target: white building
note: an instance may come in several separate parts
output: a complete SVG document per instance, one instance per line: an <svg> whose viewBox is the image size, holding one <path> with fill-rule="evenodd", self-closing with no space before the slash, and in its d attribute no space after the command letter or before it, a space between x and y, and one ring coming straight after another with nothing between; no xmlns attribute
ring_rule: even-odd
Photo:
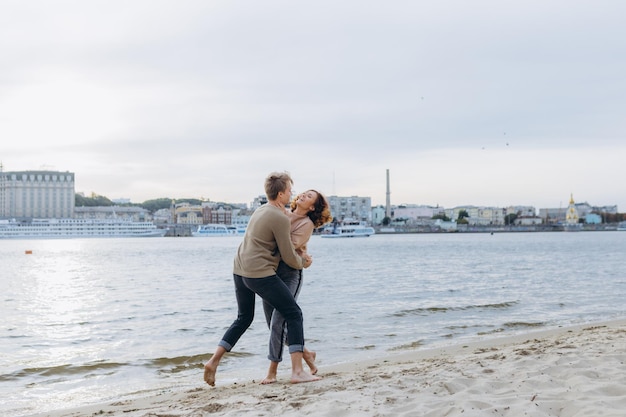
<svg viewBox="0 0 626 417"><path fill-rule="evenodd" d="M462 211L466 211L468 215L467 220L469 225L478 225L482 226L493 225L504 225L505 212L505 208L491 207L461 206L450 209L446 209L445 212L446 216L453 220L457 220L460 212Z"/></svg>
<svg viewBox="0 0 626 417"><path fill-rule="evenodd" d="M85 207L75 207L74 212L74 217L82 219L112 219L116 218L125 220L138 221L147 221L152 219L147 209L134 206L87 206Z"/></svg>
<svg viewBox="0 0 626 417"><path fill-rule="evenodd" d="M350 197L329 196L328 199L330 206L332 215L335 220L340 221L347 219L352 219L371 224L372 220L372 216L371 197L350 196Z"/></svg>
<svg viewBox="0 0 626 417"><path fill-rule="evenodd" d="M258 208L262 205L267 203L268 201L267 196L265 195L260 195L256 197L255 197L253 201L251 202L250 207L252 211L256 210Z"/></svg>
<svg viewBox="0 0 626 417"><path fill-rule="evenodd" d="M445 210L441 207L436 207L421 205L400 205L392 208L392 219L408 219L409 222L414 221L428 219L432 219L433 216L443 214Z"/></svg>
<svg viewBox="0 0 626 417"><path fill-rule="evenodd" d="M380 225L384 222L383 221L386 216L386 209L383 205L379 205L377 206L372 208L371 212L372 214L372 224L375 225Z"/></svg>
<svg viewBox="0 0 626 417"><path fill-rule="evenodd" d="M527 217L531 218L537 216L536 208L532 206L510 206L505 208L505 213L506 215L510 214L514 214L520 217Z"/></svg>
<svg viewBox="0 0 626 417"><path fill-rule="evenodd" d="M23 217L38 218L73 218L75 203L75 173L52 171L32 171L0 172L0 217L9 218L19 218Z"/></svg>

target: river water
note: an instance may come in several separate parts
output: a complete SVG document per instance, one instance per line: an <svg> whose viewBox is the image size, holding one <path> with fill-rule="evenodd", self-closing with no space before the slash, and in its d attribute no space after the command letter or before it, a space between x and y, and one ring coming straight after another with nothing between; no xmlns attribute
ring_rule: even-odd
<svg viewBox="0 0 626 417"><path fill-rule="evenodd" d="M51 410L143 395L148 392L203 387L202 367L236 314L231 262L241 237L197 238L26 240L0 241L0 313L3 318L0 337L0 415L23 416ZM354 239L329 239L313 236L308 247L314 258L313 266L304 272L304 285L299 301L304 312L307 347L318 352L318 366L324 366L396 353L545 328L626 317L626 232L554 232L550 233L479 233L383 235ZM265 375L268 333L259 301L255 323L223 362L218 374L218 384L261 379ZM280 368L287 378L290 363L287 356Z"/></svg>

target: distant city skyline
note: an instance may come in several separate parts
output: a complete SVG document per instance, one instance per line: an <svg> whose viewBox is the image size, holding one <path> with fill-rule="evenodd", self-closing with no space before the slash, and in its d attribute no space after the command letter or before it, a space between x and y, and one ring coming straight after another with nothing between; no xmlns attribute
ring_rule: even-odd
<svg viewBox="0 0 626 417"><path fill-rule="evenodd" d="M447 208L466 206L502 207L519 206L525 206L534 207L538 210L542 208L567 208L572 197L573 197L576 204L588 204L595 207L616 206L620 207L616 203L598 204L585 200L578 200L571 194L557 206L538 207L531 204L507 204L499 206L480 204L465 204L461 203L450 206L438 205ZM116 200L123 202L136 204L153 199L166 198L171 198L176 200L193 199L204 199L199 197L189 196L182 196L178 197L162 196L140 201L135 201L129 198L112 198L106 195L95 192L94 193L108 198L112 201ZM266 195L262 192L253 196L246 201L233 201L206 199L202 201L207 201L227 203L238 204L245 204L249 205L251 201L260 196ZM414 202L393 203L390 199L390 203L392 207L407 205L429 206L436 207L437 205ZM352 196L361 197L368 197L374 199L371 195L349 193L344 195L331 194L325 193L326 195L331 196L348 197ZM372 203L373 207L379 206L386 207L387 200L382 203ZM82 193L87 196L84 192L77 191L77 193Z"/></svg>
<svg viewBox="0 0 626 417"><path fill-rule="evenodd" d="M176 200L196 199L209 202L233 204L245 204L250 207L252 201L260 196L264 196L264 192L251 196L247 201L235 201L207 199L203 197L162 195L139 201L127 197L115 198L105 194L94 191L87 193L83 191L75 190L76 193L89 197L96 195L105 197L115 203L122 204L140 204L146 201L157 199L166 198ZM537 211L540 209L550 209L567 208L572 197L576 204L588 204L594 207L606 207L617 206L619 211L619 206L616 204L595 204L592 202L584 200L578 200L571 193L565 203L558 206L552 206L540 207L529 204L507 204L498 206L482 204L465 204L461 203L450 206L426 204L415 202L411 202L395 203L389 200L391 207L408 206L423 206L451 208L467 206L484 207L495 207L504 208L514 206L523 206L534 207ZM388 202L386 199L384 203L374 203L371 195L346 194L344 195L330 194L326 193L327 196L349 197L353 196L358 197L364 197L372 199L372 207L386 207ZM3 165L0 163L0 172L45 172L62 173L71 171L59 171L48 169L37 169L14 171L7 171L3 169ZM71 172L74 176L74 178L78 178L77 173ZM387 197L387 184L384 192ZM387 171L385 174L387 179Z"/></svg>
<svg viewBox="0 0 626 417"><path fill-rule="evenodd" d="M616 205L626 211L625 164L626 52L626 2L567 0L544 2L502 2L497 0L429 2L322 1L310 4L270 0L260 3L186 1L182 3L136 0L121 8L110 2L34 1L0 3L0 53L4 59L0 71L0 159L6 171L45 169L76 172L76 191L140 202L161 197L243 202L263 193L263 181L268 172L287 170L293 175L296 190L314 188L328 195L370 195L373 205L386 205L385 170L390 169L391 203L451 207L460 205L566 207L572 192L576 201L601 206Z"/></svg>

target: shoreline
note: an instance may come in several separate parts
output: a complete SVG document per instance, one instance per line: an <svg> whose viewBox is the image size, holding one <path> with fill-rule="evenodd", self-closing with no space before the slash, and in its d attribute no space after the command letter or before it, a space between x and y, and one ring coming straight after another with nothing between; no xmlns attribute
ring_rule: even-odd
<svg viewBox="0 0 626 417"><path fill-rule="evenodd" d="M151 392L141 397L33 414L32 417L125 416L131 417L150 416L303 416L341 415L349 416L406 415L443 416L492 415L574 416L585 415L621 416L626 408L626 318L539 330L435 348L415 350L362 361L318 367L322 381L303 384L290 384L288 372L279 373L278 383L262 386L258 380L220 385L218 370L216 387L209 387L202 380L202 370L198 368L198 386L192 389Z"/></svg>

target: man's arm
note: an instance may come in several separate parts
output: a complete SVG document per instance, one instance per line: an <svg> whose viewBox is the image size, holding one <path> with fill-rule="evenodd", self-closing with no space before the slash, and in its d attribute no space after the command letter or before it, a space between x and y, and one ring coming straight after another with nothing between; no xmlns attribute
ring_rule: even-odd
<svg viewBox="0 0 626 417"><path fill-rule="evenodd" d="M310 266L311 262L310 259L307 261L297 254L291 240L290 221L285 215L283 219L275 222L274 236L282 259L286 264L295 269L301 269Z"/></svg>

